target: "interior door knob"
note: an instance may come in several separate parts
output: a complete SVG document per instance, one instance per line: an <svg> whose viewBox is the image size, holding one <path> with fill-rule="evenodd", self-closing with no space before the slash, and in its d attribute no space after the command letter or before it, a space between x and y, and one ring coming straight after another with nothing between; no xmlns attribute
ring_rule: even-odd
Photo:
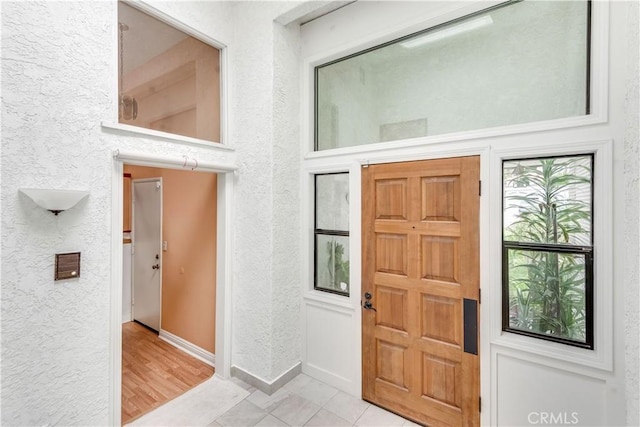
<svg viewBox="0 0 640 427"><path fill-rule="evenodd" d="M159 265L160 264L156 264L152 266L152 269L158 269L160 268Z"/></svg>

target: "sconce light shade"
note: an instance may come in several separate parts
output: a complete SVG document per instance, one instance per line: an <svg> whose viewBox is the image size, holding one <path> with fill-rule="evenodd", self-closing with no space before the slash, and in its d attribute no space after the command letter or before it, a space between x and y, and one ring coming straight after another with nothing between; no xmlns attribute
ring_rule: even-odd
<svg viewBox="0 0 640 427"><path fill-rule="evenodd" d="M81 200L89 194L89 191L79 190L67 190L45 189L33 189L23 188L18 190L30 198L39 206L50 211L56 215L65 210L69 209L77 204Z"/></svg>

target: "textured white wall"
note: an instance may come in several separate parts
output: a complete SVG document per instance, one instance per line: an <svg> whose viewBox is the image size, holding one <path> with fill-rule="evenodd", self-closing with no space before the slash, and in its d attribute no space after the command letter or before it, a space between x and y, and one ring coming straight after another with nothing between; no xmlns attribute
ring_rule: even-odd
<svg viewBox="0 0 640 427"><path fill-rule="evenodd" d="M100 130L100 120L108 118L112 104L108 83L112 63L110 21L113 5L108 3L68 3L2 2L2 204L2 425L105 424L107 420L109 356L110 220L110 180L109 143ZM84 188L91 191L90 197L73 209L56 217L38 207L17 192L20 187ZM82 266L80 279L53 282L54 253L65 251L82 251Z"/></svg>
<svg viewBox="0 0 640 427"><path fill-rule="evenodd" d="M237 149L239 170L236 176L236 217L234 269L232 352L232 364L263 378L270 376L271 326L272 311L271 302L272 253L273 239L271 228L273 215L272 194L272 133L273 102L272 93L273 69L273 40L272 23L267 20L263 22L258 18L269 11L268 6L259 4L251 8L240 3L233 7L235 44L229 51L230 59L230 73L233 77L231 89L231 110L242 114L234 114L230 138Z"/></svg>
<svg viewBox="0 0 640 427"><path fill-rule="evenodd" d="M301 261L300 238L300 146L300 26L295 24L285 27L277 23L273 23L274 35L274 68L273 101L274 111L272 180L273 184L273 267L271 304L273 308L271 374L269 379L274 379L300 361L301 340L300 317L300 269Z"/></svg>
<svg viewBox="0 0 640 427"><path fill-rule="evenodd" d="M624 13L626 17L627 44L626 49L628 53L627 60L625 84L626 88L624 108L625 114L624 152L625 198L627 202L625 224L625 263L626 267L625 310L625 335L626 339L625 352L625 380L627 411L626 424L632 426L640 425L640 348L639 344L640 304L640 170L640 110L639 106L640 84L640 2L627 2Z"/></svg>
<svg viewBox="0 0 640 427"><path fill-rule="evenodd" d="M299 221L299 106L298 30L281 26L272 20L297 4L282 2L239 2L234 4L235 49L230 50L233 81L232 92L232 110L234 114L231 139L236 145L239 165L236 212L238 224L236 235L233 336L233 364L267 381L271 381L299 362Z"/></svg>
<svg viewBox="0 0 640 427"><path fill-rule="evenodd" d="M2 291L1 384L3 425L92 425L108 423L109 385L109 330L112 149L119 148L178 157L185 155L212 162L223 155L200 147L178 145L168 141L101 129L101 121L116 122L116 2L78 2L2 2L2 260ZM166 14L229 46L229 61L231 98L229 117L231 139L238 151L238 158L235 248L234 349L232 359L246 370L271 380L299 360L298 292L296 284L298 244L297 179L297 37L294 31L280 29L275 43L273 18L296 3L238 5L224 2L157 2L152 5ZM92 192L87 200L57 217L36 207L17 191L22 187L86 188ZM61 282L52 281L55 252L82 251L82 270L80 279ZM283 68L274 80L275 66Z"/></svg>

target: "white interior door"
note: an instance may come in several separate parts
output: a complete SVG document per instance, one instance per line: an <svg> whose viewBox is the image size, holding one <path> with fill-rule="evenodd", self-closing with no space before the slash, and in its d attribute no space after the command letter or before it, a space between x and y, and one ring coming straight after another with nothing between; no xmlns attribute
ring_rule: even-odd
<svg viewBox="0 0 640 427"><path fill-rule="evenodd" d="M133 319L157 331L160 329L161 288L162 224L162 183L161 178L133 180L133 302Z"/></svg>

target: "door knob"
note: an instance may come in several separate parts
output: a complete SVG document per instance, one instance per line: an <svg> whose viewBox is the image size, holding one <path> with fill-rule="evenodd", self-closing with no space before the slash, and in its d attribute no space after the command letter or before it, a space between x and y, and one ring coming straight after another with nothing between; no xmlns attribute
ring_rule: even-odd
<svg viewBox="0 0 640 427"><path fill-rule="evenodd" d="M376 312L377 312L376 308L372 306L372 303L368 300L364 302L363 307L364 308L368 310L372 310Z"/></svg>
<svg viewBox="0 0 640 427"><path fill-rule="evenodd" d="M364 295L365 301L363 304L363 308L367 309L368 310L372 310L377 312L377 310L373 307L371 302L372 294L369 292L365 292Z"/></svg>
<svg viewBox="0 0 640 427"><path fill-rule="evenodd" d="M160 268L159 264L156 264L152 266L152 269L158 269Z"/></svg>

